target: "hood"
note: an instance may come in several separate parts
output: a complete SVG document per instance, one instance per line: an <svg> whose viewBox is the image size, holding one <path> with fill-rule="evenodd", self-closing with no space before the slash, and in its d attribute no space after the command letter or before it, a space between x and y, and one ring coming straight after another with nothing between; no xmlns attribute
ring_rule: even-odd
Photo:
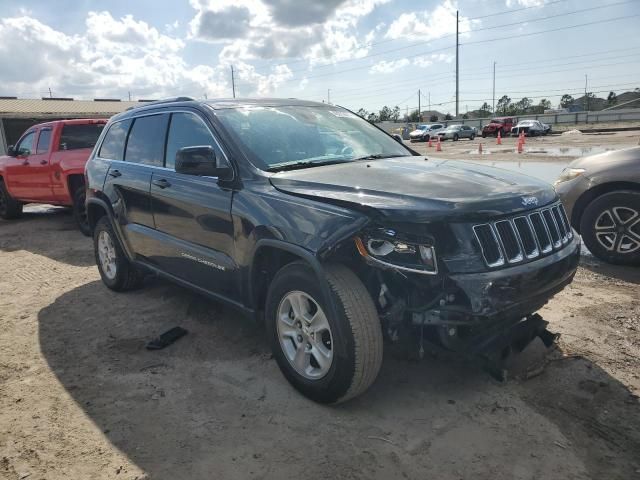
<svg viewBox="0 0 640 480"><path fill-rule="evenodd" d="M584 168L588 174L590 174L617 167L635 166L635 172L640 171L640 146L633 147L619 150L614 150L579 158L570 163L568 167L575 168Z"/></svg>
<svg viewBox="0 0 640 480"><path fill-rule="evenodd" d="M551 185L531 177L502 169L464 162L413 156L338 164L277 173L270 177L271 184L280 191L332 203L347 204L353 208L373 210L380 215L391 218L395 221L418 222L445 220L470 221L527 210L550 203L557 198Z"/></svg>
<svg viewBox="0 0 640 480"><path fill-rule="evenodd" d="M423 134L426 133L426 130L417 129L410 132L410 135L414 136L418 136Z"/></svg>

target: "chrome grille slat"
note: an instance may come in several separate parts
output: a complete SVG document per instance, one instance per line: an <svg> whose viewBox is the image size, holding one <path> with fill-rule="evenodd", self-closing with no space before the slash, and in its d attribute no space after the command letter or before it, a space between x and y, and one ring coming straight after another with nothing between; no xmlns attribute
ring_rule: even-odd
<svg viewBox="0 0 640 480"><path fill-rule="evenodd" d="M492 268L498 267L507 264L513 264L543 256L562 247L570 241L573 236L572 230L563 207L559 202L551 206L543 208L512 218L502 219L487 223L473 226L474 233L479 243L485 263Z"/></svg>

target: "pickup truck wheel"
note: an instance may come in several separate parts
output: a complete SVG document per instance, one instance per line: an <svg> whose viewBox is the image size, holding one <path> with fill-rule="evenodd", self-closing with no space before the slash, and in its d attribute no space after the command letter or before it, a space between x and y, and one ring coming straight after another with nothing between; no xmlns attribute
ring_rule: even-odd
<svg viewBox="0 0 640 480"><path fill-rule="evenodd" d="M483 137L481 138L486 138L487 136L487 134L483 131L481 135Z"/></svg>
<svg viewBox="0 0 640 480"><path fill-rule="evenodd" d="M126 257L114 233L112 225L107 216L103 216L98 222L94 230L93 236L95 257L99 272L103 282L107 287L115 291L123 291L132 290L140 287L144 279L143 273L136 268Z"/></svg>
<svg viewBox="0 0 640 480"><path fill-rule="evenodd" d="M614 191L598 197L587 206L580 221L580 231L587 248L597 257L604 261L615 264L640 265L640 192L632 191Z"/></svg>
<svg viewBox="0 0 640 480"><path fill-rule="evenodd" d="M87 211L85 203L86 197L86 190L84 185L83 185L76 189L73 198L73 214L80 231L86 236L91 236L91 231L88 219Z"/></svg>
<svg viewBox="0 0 640 480"><path fill-rule="evenodd" d="M0 178L0 217L7 220L19 218L21 216L23 208L23 204L12 197L7 190L3 180Z"/></svg>
<svg viewBox="0 0 640 480"><path fill-rule="evenodd" d="M382 362L383 342L381 326L375 306L367 290L357 276L349 269L341 265L327 265L325 272L332 298L327 302L314 270L304 262L294 262L284 267L276 274L268 292L266 310L267 331L274 356L283 374L294 387L310 399L323 403L341 403L363 393L375 380ZM336 306L336 317L332 316L331 301Z"/></svg>

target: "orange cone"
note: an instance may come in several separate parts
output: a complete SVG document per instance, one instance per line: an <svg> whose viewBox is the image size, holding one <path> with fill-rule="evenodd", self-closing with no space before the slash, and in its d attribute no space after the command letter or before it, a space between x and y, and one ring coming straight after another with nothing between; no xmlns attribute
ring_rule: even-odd
<svg viewBox="0 0 640 480"><path fill-rule="evenodd" d="M502 145L501 132L499 129L498 134L496 142L497 145Z"/></svg>
<svg viewBox="0 0 640 480"><path fill-rule="evenodd" d="M517 152L519 153L523 153L523 144L524 146L523 140L522 142L520 138L517 144Z"/></svg>
<svg viewBox="0 0 640 480"><path fill-rule="evenodd" d="M428 145L428 147L432 147L433 145L432 146L432 141L431 136L429 136Z"/></svg>
<svg viewBox="0 0 640 480"><path fill-rule="evenodd" d="M523 145L526 143L525 136L525 134L523 130L521 130L521 141Z"/></svg>
<svg viewBox="0 0 640 480"><path fill-rule="evenodd" d="M440 136L439 135L437 141L436 146L436 150L437 152L441 152L442 151L441 142Z"/></svg>
<svg viewBox="0 0 640 480"><path fill-rule="evenodd" d="M478 154L482 154L483 152L483 148L482 143L479 143L478 148Z"/></svg>

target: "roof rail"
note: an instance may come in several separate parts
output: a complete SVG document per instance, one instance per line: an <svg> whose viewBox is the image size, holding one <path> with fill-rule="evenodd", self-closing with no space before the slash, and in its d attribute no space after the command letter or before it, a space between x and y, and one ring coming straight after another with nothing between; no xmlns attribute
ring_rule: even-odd
<svg viewBox="0 0 640 480"><path fill-rule="evenodd" d="M185 96L179 96L177 97L173 97L160 100L147 101L143 100L139 100L140 103L143 103L143 105L137 106L133 106L126 109L128 111L136 108L140 108L141 106L156 105L170 103L179 102L194 101L195 99L191 97Z"/></svg>

